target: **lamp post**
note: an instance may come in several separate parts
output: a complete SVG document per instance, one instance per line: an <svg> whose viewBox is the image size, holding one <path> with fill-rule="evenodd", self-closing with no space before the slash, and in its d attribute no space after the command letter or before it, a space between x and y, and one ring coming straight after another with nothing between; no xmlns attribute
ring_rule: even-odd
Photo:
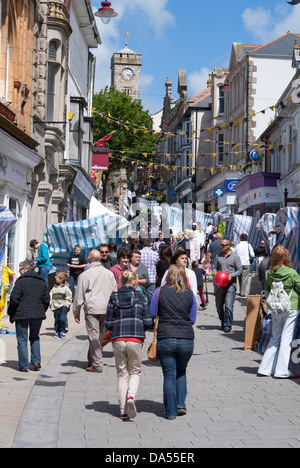
<svg viewBox="0 0 300 468"><path fill-rule="evenodd" d="M114 17L118 16L118 13L113 10L115 9L111 8L111 2L107 1L103 1L101 4L102 6L95 14L94 16L99 17L103 23L107 25L111 20Z"/></svg>

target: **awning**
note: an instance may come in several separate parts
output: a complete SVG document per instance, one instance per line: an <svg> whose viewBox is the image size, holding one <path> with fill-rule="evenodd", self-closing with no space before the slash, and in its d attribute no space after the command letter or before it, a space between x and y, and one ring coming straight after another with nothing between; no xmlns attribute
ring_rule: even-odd
<svg viewBox="0 0 300 468"><path fill-rule="evenodd" d="M86 208L88 208L90 203L91 198L93 194L94 188L93 186L86 177L79 169L72 185L72 187L70 193L77 203L81 205Z"/></svg>

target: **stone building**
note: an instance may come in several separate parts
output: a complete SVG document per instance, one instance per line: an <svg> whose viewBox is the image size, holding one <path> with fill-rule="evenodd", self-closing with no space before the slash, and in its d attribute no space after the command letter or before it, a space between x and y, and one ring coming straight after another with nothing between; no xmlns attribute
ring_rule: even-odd
<svg viewBox="0 0 300 468"><path fill-rule="evenodd" d="M48 224L81 219L86 218L90 200L94 189L90 177L93 141L92 131L94 122L91 114L95 67L95 59L89 49L98 47L101 41L92 10L90 0L83 2L79 0L63 0L59 1L39 0L37 13L38 20L35 25L34 58L33 125L33 136L40 143L39 152L43 157L42 163L36 167L33 175L31 201L31 220L38 219L40 223L29 222L29 237L41 239Z"/></svg>
<svg viewBox="0 0 300 468"><path fill-rule="evenodd" d="M1 24L0 77L0 204L6 205L17 218L17 222L9 234L6 245L5 259L12 270L18 271L18 263L26 257L28 213L28 204L31 193L32 172L34 168L42 163L43 158L37 151L39 143L32 134L31 110L32 106L34 85L33 74L34 48L34 32L37 19L35 7L35 3L30 0L1 0L0 5Z"/></svg>
<svg viewBox="0 0 300 468"><path fill-rule="evenodd" d="M124 92L134 99L139 100L140 98L140 84L142 60L142 55L129 49L126 42L125 48L120 51L113 54L111 61L111 85L116 87L117 91Z"/></svg>
<svg viewBox="0 0 300 468"><path fill-rule="evenodd" d="M18 263L28 255L29 239L35 238L42 242L46 226L52 223L86 218L93 187L90 177L92 154L94 121L91 114L95 67L95 59L90 50L98 47L101 43L90 0L35 0L0 0L1 29L0 78L0 202L10 208L18 220L8 237L6 257L9 266L17 272Z"/></svg>

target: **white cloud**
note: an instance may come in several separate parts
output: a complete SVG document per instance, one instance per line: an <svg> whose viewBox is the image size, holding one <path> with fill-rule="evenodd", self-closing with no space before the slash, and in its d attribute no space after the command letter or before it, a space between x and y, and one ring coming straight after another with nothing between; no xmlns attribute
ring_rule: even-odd
<svg viewBox="0 0 300 468"><path fill-rule="evenodd" d="M209 74L212 73L210 69L206 67L201 67L203 68L199 71L195 71L191 73L188 77L188 92L189 96L191 96L197 94L207 88L207 82L209 78Z"/></svg>
<svg viewBox="0 0 300 468"><path fill-rule="evenodd" d="M300 33L300 7L291 7L285 4L276 4L273 11L267 9L262 6L260 6L254 9L248 8L243 11L242 18L245 29L253 35L253 37L258 38L262 43L266 43L283 35L290 31L294 33Z"/></svg>
<svg viewBox="0 0 300 468"><path fill-rule="evenodd" d="M265 42L270 34L273 21L271 12L263 7L258 7L255 9L248 8L243 12L242 17L244 24L245 29L264 42Z"/></svg>
<svg viewBox="0 0 300 468"><path fill-rule="evenodd" d="M107 85L110 86L111 82L111 72L110 68L111 58L114 53L120 49L120 42L125 43L125 30L120 32L120 24L124 17L133 17L137 19L139 25L141 25L145 28L152 30L157 38L161 38L167 28L172 27L176 25L175 17L168 11L167 6L169 0L132 0L128 3L123 0L114 0L112 6L118 14L109 24L104 26L100 19L96 19L102 41L102 45L91 51L97 57L95 84L95 92L97 93ZM150 75L144 75L142 86L150 86L153 80ZM92 4L94 12L99 9L99 1L92 0ZM130 48L130 37L128 47Z"/></svg>
<svg viewBox="0 0 300 468"><path fill-rule="evenodd" d="M141 88L144 89L152 85L152 84L154 80L154 76L149 74L141 74Z"/></svg>
<svg viewBox="0 0 300 468"><path fill-rule="evenodd" d="M132 0L127 3L127 8L133 9L137 13L136 9L142 12L146 15L145 19L148 20L150 25L154 30L157 36L160 37L162 36L166 27L175 26L176 22L174 15L168 11L166 7L169 0Z"/></svg>

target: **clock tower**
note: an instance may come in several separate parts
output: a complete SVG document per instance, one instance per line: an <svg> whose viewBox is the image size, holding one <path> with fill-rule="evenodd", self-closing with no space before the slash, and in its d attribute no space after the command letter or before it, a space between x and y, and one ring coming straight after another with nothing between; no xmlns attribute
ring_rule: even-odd
<svg viewBox="0 0 300 468"><path fill-rule="evenodd" d="M118 91L123 92L130 96L134 99L139 100L140 98L140 80L142 61L142 54L137 53L129 49L127 39L126 40L125 48L118 52L115 52L111 60L111 85L115 86ZM130 33L126 33L127 37Z"/></svg>

